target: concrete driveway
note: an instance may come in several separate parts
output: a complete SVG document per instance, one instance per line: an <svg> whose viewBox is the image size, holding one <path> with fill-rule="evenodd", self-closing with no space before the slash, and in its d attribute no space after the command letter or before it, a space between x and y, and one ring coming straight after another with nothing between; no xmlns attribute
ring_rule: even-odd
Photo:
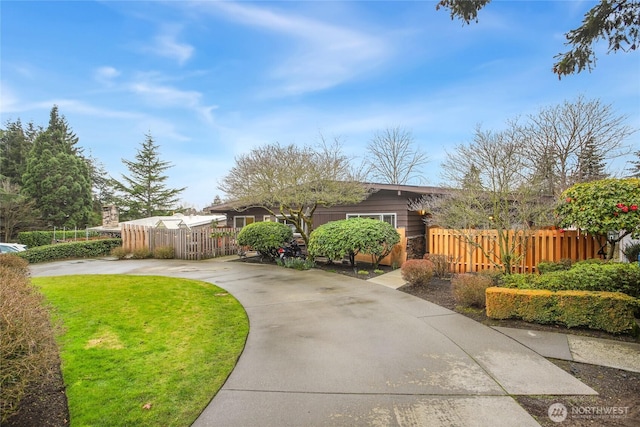
<svg viewBox="0 0 640 427"><path fill-rule="evenodd" d="M107 260L73 260L31 266L33 276L76 274L129 274L174 276L208 281L226 289L241 302L250 317L250 331L246 345L237 365L225 384L194 424L199 426L535 426L539 424L509 395L582 395L596 392L525 346L497 331L434 304L386 287L318 270L298 271L271 266L214 260L194 262L174 260L113 261Z"/></svg>

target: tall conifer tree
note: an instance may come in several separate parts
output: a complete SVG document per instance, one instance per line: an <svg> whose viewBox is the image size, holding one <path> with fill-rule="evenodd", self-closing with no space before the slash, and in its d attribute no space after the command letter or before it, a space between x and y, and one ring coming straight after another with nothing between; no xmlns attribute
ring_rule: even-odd
<svg viewBox="0 0 640 427"><path fill-rule="evenodd" d="M25 194L34 199L36 206L42 214L42 219L51 226L62 227L84 227L90 224L92 208L91 180L88 162L81 155L82 150L77 147L78 138L71 130L64 117L59 115L57 105L51 109L49 125L45 131L38 134L31 149L23 178L23 190Z"/></svg>
<svg viewBox="0 0 640 427"><path fill-rule="evenodd" d="M5 128L0 135L0 174L11 181L11 183L22 186L22 176L25 171L28 156L34 140L38 132L32 123L29 123L26 130L25 130L19 118L14 122L9 121L5 124Z"/></svg>
<svg viewBox="0 0 640 427"><path fill-rule="evenodd" d="M146 134L145 139L135 157L135 161L125 159L121 160L128 168L130 175L122 175L122 181L113 180L113 185L122 195L119 199L118 205L121 210L121 219L134 219L153 216L168 215L175 207L179 200L178 196L186 187L174 189L167 187L165 183L168 177L164 172L173 166L170 162L160 160L159 146L155 143L151 134Z"/></svg>

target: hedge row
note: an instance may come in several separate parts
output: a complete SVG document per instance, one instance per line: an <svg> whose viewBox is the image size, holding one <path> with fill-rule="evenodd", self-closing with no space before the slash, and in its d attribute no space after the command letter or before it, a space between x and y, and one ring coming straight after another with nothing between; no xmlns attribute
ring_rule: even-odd
<svg viewBox="0 0 640 427"><path fill-rule="evenodd" d="M526 321L546 324L553 323L562 324L568 327L585 327L602 330L612 333L626 333L635 332L638 327L634 318L634 312L638 305L637 299L621 293L613 292L567 291L531 290L510 289L498 287L491 287L486 290L486 312L488 317L496 319L518 318Z"/></svg>
<svg viewBox="0 0 640 427"><path fill-rule="evenodd" d="M122 245L122 239L103 239L101 240L95 240L66 243L36 247L30 249L26 251L17 253L16 254L25 259L30 263L35 263L74 258L89 258L109 255L112 249Z"/></svg>
<svg viewBox="0 0 640 427"><path fill-rule="evenodd" d="M20 403L30 389L41 387L44 380L52 367L58 363L58 352L48 310L43 297L28 279L29 271L27 262L14 254L0 254L0 287L1 291L0 306L0 424L2 425L19 411Z"/></svg>
<svg viewBox="0 0 640 427"><path fill-rule="evenodd" d="M553 291L566 290L621 292L640 299L640 267L635 263L580 263L574 264L569 270L550 271L544 274L521 274L505 275L502 281L502 285L509 288L526 289L544 289Z"/></svg>
<svg viewBox="0 0 640 427"><path fill-rule="evenodd" d="M52 231L43 231L21 232L18 233L18 242L28 246L29 248L33 248L52 244L55 240L84 239L87 237L87 233L85 230L69 231L64 231L58 230L54 232ZM88 232L88 238L99 236L99 233L95 231Z"/></svg>

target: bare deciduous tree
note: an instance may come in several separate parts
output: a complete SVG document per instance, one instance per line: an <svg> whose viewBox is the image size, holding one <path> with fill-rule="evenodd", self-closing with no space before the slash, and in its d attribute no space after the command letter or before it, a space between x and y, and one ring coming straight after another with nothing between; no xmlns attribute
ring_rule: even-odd
<svg viewBox="0 0 640 427"><path fill-rule="evenodd" d="M28 229L32 226L43 226L39 220L39 214L35 207L35 202L24 195L20 191L20 187L16 184L12 183L10 179L0 176L0 235L3 241L7 242L14 238L18 231Z"/></svg>
<svg viewBox="0 0 640 427"><path fill-rule="evenodd" d="M467 145L458 145L453 152L448 152L446 159L442 166L443 176L451 186L450 195L439 202L432 214L432 221L438 225L457 230L461 241L469 251L482 250L487 261L502 268L508 273L519 260L523 245L535 224L546 224L546 214L550 212L550 203L540 196L539 186L532 180L533 172L526 152L529 147L518 128L512 125L503 132L484 131L477 127L473 141ZM478 237L487 229L495 230L495 249L479 244Z"/></svg>
<svg viewBox="0 0 640 427"><path fill-rule="evenodd" d="M406 184L413 180L421 180L421 166L427 163L428 157L416 144L411 132L399 127L385 129L381 131L377 131L367 147L367 157L366 162L369 169L369 176L373 182L392 184Z"/></svg>
<svg viewBox="0 0 640 427"><path fill-rule="evenodd" d="M538 177L545 181L545 188L548 195L559 196L563 191L584 178L585 158L606 161L627 154L629 150L624 145L625 139L636 131L624 124L626 117L615 114L611 105L602 104L599 100L586 100L580 95L575 101L544 108L539 113L529 116L529 122L520 129L530 148L529 155L534 164Z"/></svg>
<svg viewBox="0 0 640 427"><path fill-rule="evenodd" d="M322 137L322 143L319 149L306 146L272 144L253 149L250 153L236 157L236 164L222 180L219 188L225 191L238 210L242 210L253 207L260 207L274 216L283 217L294 225L306 243L313 228L312 215L318 206L328 207L336 205L357 203L366 197L367 191L363 185L353 177L348 158L342 154L338 139L332 144L327 144Z"/></svg>

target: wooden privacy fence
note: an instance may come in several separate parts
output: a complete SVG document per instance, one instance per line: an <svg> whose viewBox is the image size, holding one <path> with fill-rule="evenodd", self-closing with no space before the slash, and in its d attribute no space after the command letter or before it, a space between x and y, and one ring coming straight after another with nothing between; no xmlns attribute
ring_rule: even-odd
<svg viewBox="0 0 640 427"><path fill-rule="evenodd" d="M506 232L506 244L513 256L512 267L512 272L517 273L535 272L538 263L544 261L559 261L563 259L577 261L599 257L599 251L606 242L605 236L595 236L577 231L543 230L531 231L511 230ZM431 227L427 233L428 254L441 254L449 256L451 260L451 271L456 273L495 269L501 266L498 234L498 230L456 230Z"/></svg>
<svg viewBox="0 0 640 427"><path fill-rule="evenodd" d="M238 248L236 244L236 239L239 229L207 226L202 227L171 229L125 224L121 225L123 247L128 253L140 249L147 249L152 252L159 247L174 247L175 258L187 260L198 260L227 255L234 255L238 253Z"/></svg>
<svg viewBox="0 0 640 427"><path fill-rule="evenodd" d="M400 241L392 249L391 253L381 260L379 264L396 267L401 267L407 259L407 241L405 229L406 228L402 227L396 229L400 236ZM374 258L369 254L358 254L355 258L355 262L361 262L372 263Z"/></svg>

